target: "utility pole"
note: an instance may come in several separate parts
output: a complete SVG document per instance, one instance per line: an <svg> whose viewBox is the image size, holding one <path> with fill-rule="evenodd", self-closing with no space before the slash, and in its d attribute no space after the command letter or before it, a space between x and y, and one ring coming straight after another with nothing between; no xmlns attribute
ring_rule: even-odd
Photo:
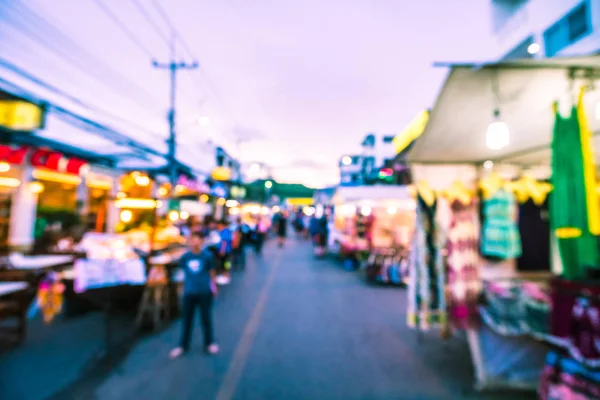
<svg viewBox="0 0 600 400"><path fill-rule="evenodd" d="M168 149L167 159L169 168L169 178L171 185L171 199L175 194L175 189L178 179L176 166L177 164L176 153L176 78L178 70L190 70L198 68L197 60L190 64L183 62L177 62L175 59L175 36L173 36L171 44L171 60L167 63L160 63L155 60L153 62L153 67L160 69L167 69L170 73L170 108L168 113L169 133L169 138L167 139Z"/></svg>

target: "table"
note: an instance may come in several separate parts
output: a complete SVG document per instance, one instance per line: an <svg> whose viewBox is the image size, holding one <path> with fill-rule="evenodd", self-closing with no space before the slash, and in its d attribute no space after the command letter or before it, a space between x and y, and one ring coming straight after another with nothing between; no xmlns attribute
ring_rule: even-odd
<svg viewBox="0 0 600 400"><path fill-rule="evenodd" d="M21 291L27 288L28 286L27 282L0 282L0 297L3 296Z"/></svg>

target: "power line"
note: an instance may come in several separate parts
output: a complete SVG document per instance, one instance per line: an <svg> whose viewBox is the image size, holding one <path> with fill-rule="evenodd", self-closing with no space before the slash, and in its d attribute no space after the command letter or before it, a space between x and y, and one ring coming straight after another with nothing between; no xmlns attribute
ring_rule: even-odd
<svg viewBox="0 0 600 400"><path fill-rule="evenodd" d="M152 59L153 58L153 54L137 36L134 32L122 23L122 22L111 10L102 0L93 0L97 5L119 28L130 40L134 44L142 51L145 52L148 57Z"/></svg>
<svg viewBox="0 0 600 400"><path fill-rule="evenodd" d="M1 58L0 59L0 66L26 79L51 92L63 97L84 108L97 113L102 114L110 118L121 122L150 135L164 140L163 136L155 132L153 132L142 126L132 121L130 121L103 109L95 107L68 93L49 84L41 79L13 64Z"/></svg>
<svg viewBox="0 0 600 400"><path fill-rule="evenodd" d="M76 43L53 24L21 4L22 8L17 8L16 4L11 4L13 8L20 16L20 18L8 20L13 26L20 26L19 30L36 42L45 44L46 48L53 49L53 52L58 53L63 57L69 60L71 64L77 64L77 68L106 85L107 78L98 78L98 67L100 67L112 77L116 84L117 93L123 97L124 88L128 87L132 90L138 93L141 97L129 97L138 104L140 102L140 98L147 99L154 97L143 88L133 83L118 72L104 61L94 56ZM41 30L49 31L55 35L38 33ZM52 36L58 37L58 40L52 40ZM28 28L36 27L35 31ZM87 60L87 65L81 60ZM79 53L80 56L75 55Z"/></svg>
<svg viewBox="0 0 600 400"><path fill-rule="evenodd" d="M198 59L191 50L184 38L171 20L167 13L157 0L152 0L153 4L163 20L170 28L173 33L178 39L188 56L194 59ZM235 124L237 125L235 117L226 103L210 79L205 71L203 74L209 89L221 104L221 105L230 116ZM190 75L197 85L202 86L197 80L196 76L189 72Z"/></svg>
<svg viewBox="0 0 600 400"><path fill-rule="evenodd" d="M137 0L131 0L137 9L143 17L153 28L157 33L165 42L170 47L170 41L169 37L165 34L157 23L152 18L144 6Z"/></svg>

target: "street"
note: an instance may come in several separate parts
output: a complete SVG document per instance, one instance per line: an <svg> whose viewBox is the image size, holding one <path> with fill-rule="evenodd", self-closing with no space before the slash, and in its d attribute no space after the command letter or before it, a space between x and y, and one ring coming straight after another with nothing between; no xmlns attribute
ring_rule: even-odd
<svg viewBox="0 0 600 400"><path fill-rule="evenodd" d="M249 255L247 270L234 273L232 284L222 289L215 307L216 333L222 352L213 358L202 353L199 327L194 332L194 342L190 354L173 362L168 359L169 351L179 338L179 322L159 334L145 338L133 349L123 364L115 369L94 391L97 399L285 399L501 399L502 395L482 395L473 392L471 361L465 341L459 338L443 342L435 332L419 340L415 332L407 328L405 321L405 289L367 285L357 274L345 271L331 260L314 260L309 242L291 242L283 249L277 249L272 242L266 247L263 261ZM519 398L513 393L510 398Z"/></svg>

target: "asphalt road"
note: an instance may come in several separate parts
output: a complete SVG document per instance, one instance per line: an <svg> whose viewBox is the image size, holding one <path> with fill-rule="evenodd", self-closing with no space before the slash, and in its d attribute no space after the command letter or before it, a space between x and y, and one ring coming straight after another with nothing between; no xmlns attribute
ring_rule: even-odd
<svg viewBox="0 0 600 400"><path fill-rule="evenodd" d="M195 331L192 351L183 358L173 361L168 360L169 350L176 344L179 333L179 323L156 335L145 338L139 342L122 364L111 372L94 392L97 399L197 399L201 400L330 399L411 399L453 400L462 399L534 399L535 395L521 397L517 394L479 394L472 391L473 372L466 342L459 337L443 342L434 332L419 339L405 324L406 294L404 289L367 285L359 274L345 271L332 260L314 260L309 242L290 242L286 248L278 249L271 243L267 245L263 259L250 256L246 271L234 273L232 284L222 289L215 306L215 321L216 335L222 351L213 358L202 353L199 327Z"/></svg>

